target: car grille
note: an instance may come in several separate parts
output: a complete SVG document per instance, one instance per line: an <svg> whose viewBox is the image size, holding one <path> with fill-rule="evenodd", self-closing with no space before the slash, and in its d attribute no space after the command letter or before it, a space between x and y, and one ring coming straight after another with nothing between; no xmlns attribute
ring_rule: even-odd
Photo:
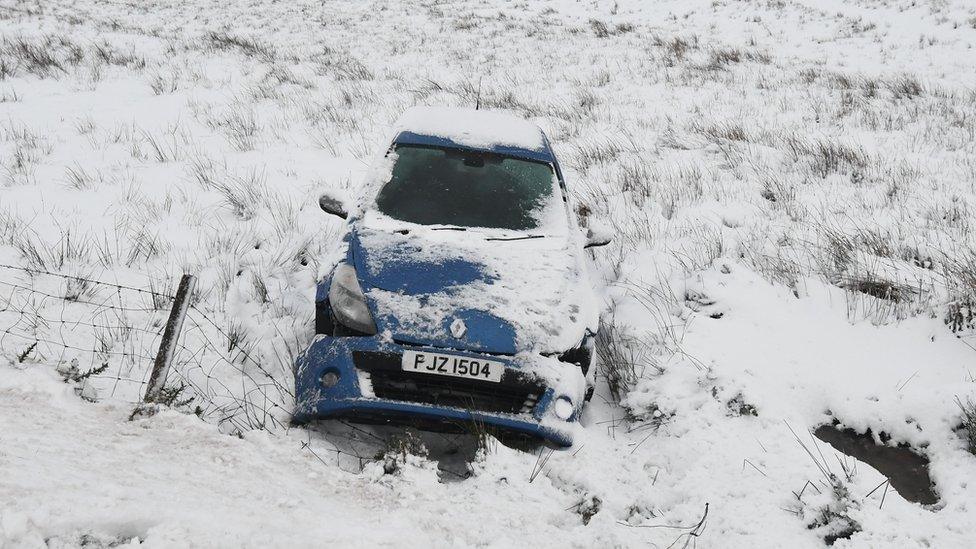
<svg viewBox="0 0 976 549"><path fill-rule="evenodd" d="M372 391L377 398L400 401L461 408L471 410L500 413L527 413L532 412L544 388L522 375L508 369L498 383L401 371L401 354L363 351L353 351L353 359L356 367L367 375L372 385Z"/></svg>

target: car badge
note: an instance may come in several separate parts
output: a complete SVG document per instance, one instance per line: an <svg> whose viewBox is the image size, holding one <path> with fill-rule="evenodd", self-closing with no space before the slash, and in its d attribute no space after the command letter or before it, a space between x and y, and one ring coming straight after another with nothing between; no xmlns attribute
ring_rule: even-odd
<svg viewBox="0 0 976 549"><path fill-rule="evenodd" d="M467 329L465 324L462 319L457 318L450 324L450 329L453 336L457 339L461 339L465 334Z"/></svg>

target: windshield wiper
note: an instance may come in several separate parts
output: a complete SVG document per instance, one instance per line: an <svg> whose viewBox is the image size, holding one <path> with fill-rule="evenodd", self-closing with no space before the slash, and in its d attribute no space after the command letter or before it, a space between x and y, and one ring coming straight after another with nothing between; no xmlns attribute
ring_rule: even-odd
<svg viewBox="0 0 976 549"><path fill-rule="evenodd" d="M547 235L537 234L535 235L503 236L487 237L484 240L491 241L512 241L532 239L544 238ZM447 225L447 226L430 227L429 231L458 231L463 232L471 230L478 233L483 232L476 229L460 226Z"/></svg>
<svg viewBox="0 0 976 549"><path fill-rule="evenodd" d="M545 238L545 235L524 235L526 236L503 237L489 237L485 239L491 241L511 241L532 239Z"/></svg>

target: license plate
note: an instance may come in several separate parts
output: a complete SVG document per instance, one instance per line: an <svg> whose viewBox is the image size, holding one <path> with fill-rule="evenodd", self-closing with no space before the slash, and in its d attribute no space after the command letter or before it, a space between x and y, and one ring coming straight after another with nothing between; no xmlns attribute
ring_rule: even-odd
<svg viewBox="0 0 976 549"><path fill-rule="evenodd" d="M402 356L401 367L403 371L414 372L494 382L500 382L505 368L503 363L495 361L435 353L415 351L405 351Z"/></svg>

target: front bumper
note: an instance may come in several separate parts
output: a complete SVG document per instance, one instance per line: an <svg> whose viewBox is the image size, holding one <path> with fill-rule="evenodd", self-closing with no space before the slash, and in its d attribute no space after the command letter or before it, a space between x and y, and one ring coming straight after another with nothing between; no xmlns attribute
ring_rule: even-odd
<svg viewBox="0 0 976 549"><path fill-rule="evenodd" d="M426 347L406 346L372 337L340 337L318 336L304 353L297 358L295 366L296 403L294 418L299 423L319 418L345 418L372 422L379 421L415 422L426 426L435 424L458 431L484 427L539 438L561 446L571 446L573 429L583 401L580 383L573 379L570 383L541 379L539 375L527 374L521 359ZM494 360L505 363L506 369L501 382L495 383L417 373L403 372L400 368L400 358L404 350L420 350ZM577 408L568 420L559 420L551 409L558 396L568 396ZM564 375L582 378L581 372L567 363L562 370ZM321 381L328 372L339 378L333 387L325 387Z"/></svg>

